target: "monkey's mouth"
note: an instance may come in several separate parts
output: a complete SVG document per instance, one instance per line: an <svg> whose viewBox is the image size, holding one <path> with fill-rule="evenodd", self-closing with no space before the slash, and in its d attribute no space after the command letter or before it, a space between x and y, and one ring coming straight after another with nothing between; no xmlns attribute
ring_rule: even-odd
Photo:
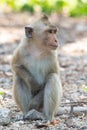
<svg viewBox="0 0 87 130"><path fill-rule="evenodd" d="M58 46L54 45L50 45L50 48L54 50L57 49Z"/></svg>

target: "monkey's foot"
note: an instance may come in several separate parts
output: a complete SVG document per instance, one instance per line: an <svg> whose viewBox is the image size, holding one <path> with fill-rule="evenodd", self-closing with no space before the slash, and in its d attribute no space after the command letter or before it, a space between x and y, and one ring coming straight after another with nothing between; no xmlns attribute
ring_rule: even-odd
<svg viewBox="0 0 87 130"><path fill-rule="evenodd" d="M46 124L49 126L52 125L54 126L59 124L61 122L59 120L55 119L56 120L49 121L48 120Z"/></svg>
<svg viewBox="0 0 87 130"><path fill-rule="evenodd" d="M33 109L29 111L24 117L25 120L44 120L45 118L43 114L34 109Z"/></svg>
<svg viewBox="0 0 87 130"><path fill-rule="evenodd" d="M59 124L60 121L56 119L52 121L49 123L53 125Z"/></svg>

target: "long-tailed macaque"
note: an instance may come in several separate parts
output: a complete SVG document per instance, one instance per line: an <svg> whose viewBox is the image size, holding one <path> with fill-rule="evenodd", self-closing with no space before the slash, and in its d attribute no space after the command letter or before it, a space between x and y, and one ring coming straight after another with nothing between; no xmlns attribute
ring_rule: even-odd
<svg viewBox="0 0 87 130"><path fill-rule="evenodd" d="M30 25L25 27L25 35L22 41L14 52L11 64L13 72L13 82L14 97L17 104L24 114L26 114L32 109L39 111L43 110L42 111L44 114L47 120L53 120L54 116L58 111L58 107L59 107L62 95L62 89L59 72L59 67L57 55L58 42L56 34L57 32L57 28L53 24L52 25L48 19L48 17L44 15L38 20Z"/></svg>

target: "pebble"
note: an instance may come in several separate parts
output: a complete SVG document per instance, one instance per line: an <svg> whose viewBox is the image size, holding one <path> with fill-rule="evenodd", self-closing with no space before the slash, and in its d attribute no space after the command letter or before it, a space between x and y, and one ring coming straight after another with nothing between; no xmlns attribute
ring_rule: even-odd
<svg viewBox="0 0 87 130"><path fill-rule="evenodd" d="M1 108L0 111L0 125L8 125L10 122L10 118L9 113L10 115L10 110L6 108Z"/></svg>

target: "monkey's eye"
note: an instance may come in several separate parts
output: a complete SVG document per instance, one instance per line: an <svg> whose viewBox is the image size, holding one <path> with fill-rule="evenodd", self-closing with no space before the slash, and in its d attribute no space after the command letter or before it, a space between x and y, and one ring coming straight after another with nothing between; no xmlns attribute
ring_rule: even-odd
<svg viewBox="0 0 87 130"><path fill-rule="evenodd" d="M55 29L54 31L55 35L57 33L57 29Z"/></svg>
<svg viewBox="0 0 87 130"><path fill-rule="evenodd" d="M49 33L52 33L52 30L48 30Z"/></svg>
<svg viewBox="0 0 87 130"><path fill-rule="evenodd" d="M28 31L29 35L31 32L29 29Z"/></svg>
<svg viewBox="0 0 87 130"><path fill-rule="evenodd" d="M33 31L34 30L30 29L29 28L28 33L32 33Z"/></svg>

